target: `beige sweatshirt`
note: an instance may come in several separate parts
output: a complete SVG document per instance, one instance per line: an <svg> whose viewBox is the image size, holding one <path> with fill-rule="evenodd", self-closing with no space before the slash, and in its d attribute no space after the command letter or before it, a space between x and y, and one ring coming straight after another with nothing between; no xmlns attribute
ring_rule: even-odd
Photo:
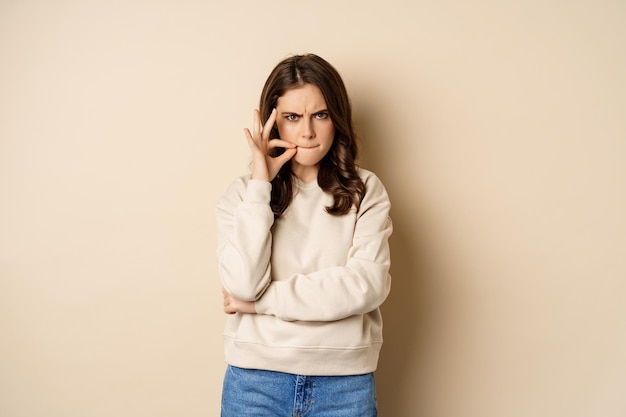
<svg viewBox="0 0 626 417"><path fill-rule="evenodd" d="M324 192L316 182L307 184L298 182L294 199L283 215L275 221L269 204L271 183L240 176L229 188L217 204L216 213L217 217L219 274L223 287L236 298L255 302L256 313L228 315L224 333L226 362L237 367L270 370L305 375L349 375L375 371L382 342L382 321L379 308L390 291L390 257L388 239L393 229L389 215L390 203L384 186L373 173L360 168L359 174L367 189L359 211L354 208L346 215L334 216L326 213L325 207L332 204L332 196Z"/></svg>

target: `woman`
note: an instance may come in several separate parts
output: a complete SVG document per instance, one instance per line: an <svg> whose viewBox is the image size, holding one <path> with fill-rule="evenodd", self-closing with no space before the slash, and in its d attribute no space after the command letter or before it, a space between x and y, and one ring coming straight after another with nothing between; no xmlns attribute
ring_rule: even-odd
<svg viewBox="0 0 626 417"><path fill-rule="evenodd" d="M252 131L243 129L252 154L252 173L235 180L217 204L217 217L219 272L224 294L224 311L229 314L224 334L227 369L224 381L222 400L222 417L259 416L362 417L377 416L377 410L373 372L376 368L382 341L382 321L379 308L390 291L390 258L388 240L393 228L389 217L390 203L384 186L374 174L355 165L357 152L349 99L341 76L328 62L315 54L292 56L279 63L269 75L262 92L259 111L255 110Z"/></svg>

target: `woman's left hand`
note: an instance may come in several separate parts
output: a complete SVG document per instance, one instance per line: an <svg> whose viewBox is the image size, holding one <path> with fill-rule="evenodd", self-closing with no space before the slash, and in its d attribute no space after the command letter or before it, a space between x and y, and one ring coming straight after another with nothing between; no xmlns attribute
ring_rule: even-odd
<svg viewBox="0 0 626 417"><path fill-rule="evenodd" d="M242 313L253 314L257 314L253 302L242 301L234 297L230 294L224 289L222 289L224 300L224 312L228 314Z"/></svg>

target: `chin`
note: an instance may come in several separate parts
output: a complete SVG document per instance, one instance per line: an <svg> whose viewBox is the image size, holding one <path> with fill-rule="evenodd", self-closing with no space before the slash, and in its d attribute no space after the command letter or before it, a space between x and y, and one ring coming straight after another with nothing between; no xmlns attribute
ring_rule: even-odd
<svg viewBox="0 0 626 417"><path fill-rule="evenodd" d="M319 165L321 160L316 158L315 159L311 158L301 158L301 159L296 157L294 160L297 164L302 166L309 167L317 166Z"/></svg>

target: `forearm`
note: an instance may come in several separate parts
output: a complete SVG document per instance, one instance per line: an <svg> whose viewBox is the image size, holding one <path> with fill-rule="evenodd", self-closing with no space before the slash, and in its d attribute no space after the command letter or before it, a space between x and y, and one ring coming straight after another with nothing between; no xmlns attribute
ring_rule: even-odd
<svg viewBox="0 0 626 417"><path fill-rule="evenodd" d="M330 270L308 275L295 275L290 280L272 282L262 297L255 303L255 311L259 314L274 315L285 321L335 321L354 315L367 313L374 310L380 306L389 294L391 283L391 278L386 268L376 265L371 265L368 271L358 270L353 270L347 267L338 267Z"/></svg>
<svg viewBox="0 0 626 417"><path fill-rule="evenodd" d="M379 232L375 234L356 238L346 265L333 267L307 274L294 274L287 279L272 282L262 297L255 304L256 311L260 314L274 315L284 320L325 321L337 320L357 314L364 314L378 308L388 296L391 285L391 278L389 273L391 261L388 240L392 230L391 220L387 217Z"/></svg>
<svg viewBox="0 0 626 417"><path fill-rule="evenodd" d="M259 298L270 283L271 229L274 219L269 204L271 186L268 182L250 180L243 193L238 194L231 189L220 202L217 207L218 246L217 250L219 273L222 284L228 293L243 301L251 301Z"/></svg>

